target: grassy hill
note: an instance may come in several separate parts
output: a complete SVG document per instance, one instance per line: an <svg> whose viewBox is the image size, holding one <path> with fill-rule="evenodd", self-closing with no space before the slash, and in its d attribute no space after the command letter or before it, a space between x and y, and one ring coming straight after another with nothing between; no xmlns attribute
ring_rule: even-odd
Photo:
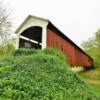
<svg viewBox="0 0 100 100"><path fill-rule="evenodd" d="M78 74L80 77L88 86L97 96L100 96L100 69L96 69L96 68L93 70L91 70L79 73Z"/></svg>
<svg viewBox="0 0 100 100"><path fill-rule="evenodd" d="M80 78L73 72L71 70L68 64L66 64L66 60L63 54L59 52L55 49L37 50L24 49L20 49L20 50L15 51L12 56L6 57L1 57L0 60L0 100L100 100L100 99L96 97L84 82L80 80Z"/></svg>

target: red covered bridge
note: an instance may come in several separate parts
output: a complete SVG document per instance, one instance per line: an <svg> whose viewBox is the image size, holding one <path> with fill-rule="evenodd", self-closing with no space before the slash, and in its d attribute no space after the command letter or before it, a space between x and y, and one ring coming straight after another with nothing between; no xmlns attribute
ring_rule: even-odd
<svg viewBox="0 0 100 100"><path fill-rule="evenodd" d="M16 33L18 36L18 41L16 47L17 48L23 47L30 48L36 48L41 49L55 47L59 48L65 55L68 59L70 64L72 67L83 66L84 68L88 68L92 66L93 66L93 59L88 55L80 48L70 39L65 35L50 22L49 20L29 15L26 19L16 31Z"/></svg>

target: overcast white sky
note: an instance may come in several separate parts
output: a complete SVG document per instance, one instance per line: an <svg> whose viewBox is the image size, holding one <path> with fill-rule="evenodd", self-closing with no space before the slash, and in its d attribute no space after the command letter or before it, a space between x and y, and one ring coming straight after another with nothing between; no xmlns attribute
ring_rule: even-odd
<svg viewBox="0 0 100 100"><path fill-rule="evenodd" d="M100 0L4 0L5 4L6 4L11 7L12 10L13 8L13 13L12 13L15 25L15 27L18 27L29 14L41 17L48 19L56 26L65 34L72 40L79 45L82 41L86 40L90 37L92 36L95 31L100 28Z"/></svg>

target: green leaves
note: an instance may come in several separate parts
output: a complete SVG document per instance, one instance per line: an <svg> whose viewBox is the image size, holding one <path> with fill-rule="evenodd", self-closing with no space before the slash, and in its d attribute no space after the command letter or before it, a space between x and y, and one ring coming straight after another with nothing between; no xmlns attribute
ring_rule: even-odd
<svg viewBox="0 0 100 100"><path fill-rule="evenodd" d="M36 51L34 50L28 53L27 50L26 50L21 53L19 51L17 53L18 55L8 58L2 59L0 63L1 67L1 74L2 72L0 79L0 95L3 99L4 100L8 99L17 100L76 100L90 100L87 98L90 98L92 100L97 100L95 96L89 91L87 86L80 80L76 74L71 71L70 67L66 64L66 60L63 55L56 50L47 49L47 51L45 50L41 51L41 50ZM20 57L19 53L20 54L22 55ZM7 74L4 73L8 72L7 73Z"/></svg>
<svg viewBox="0 0 100 100"><path fill-rule="evenodd" d="M94 65L98 68L100 67L100 29L96 31L98 32L95 33L95 36L90 39L89 40L82 43L82 46L87 53L92 57L94 61Z"/></svg>
<svg viewBox="0 0 100 100"><path fill-rule="evenodd" d="M0 48L0 56L7 55L11 54L15 49L14 45L12 44L4 44L6 45L1 45Z"/></svg>

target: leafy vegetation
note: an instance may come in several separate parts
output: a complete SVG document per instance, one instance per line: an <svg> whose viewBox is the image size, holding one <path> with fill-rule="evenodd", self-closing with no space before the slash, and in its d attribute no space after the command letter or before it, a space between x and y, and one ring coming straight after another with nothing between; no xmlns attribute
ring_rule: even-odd
<svg viewBox="0 0 100 100"><path fill-rule="evenodd" d="M12 44L8 44L3 46L1 44L0 49L0 55L2 56L3 55L7 55L12 53L15 49L15 48Z"/></svg>
<svg viewBox="0 0 100 100"><path fill-rule="evenodd" d="M90 39L89 40L82 43L82 46L87 53L93 57L94 61L94 65L98 68L100 69L100 28L95 34L95 36Z"/></svg>
<svg viewBox="0 0 100 100"><path fill-rule="evenodd" d="M96 33L95 31L95 35L87 41L83 42L82 45L82 46L87 53L93 58L94 64L95 69L94 70L89 72L91 74L83 73L79 74L81 78L81 79L85 80L89 80L87 81L86 82L91 90L93 90L93 91L96 95L100 96L100 28L99 31L98 29Z"/></svg>
<svg viewBox="0 0 100 100"><path fill-rule="evenodd" d="M93 92L94 94L100 97L100 70L94 69L96 70L86 71L88 72L79 73L80 78L85 81L85 82L88 86Z"/></svg>
<svg viewBox="0 0 100 100"><path fill-rule="evenodd" d="M28 49L22 48L17 50L16 49L13 53L13 56L22 56L27 55L31 55L38 52L38 50L32 49L26 48Z"/></svg>
<svg viewBox="0 0 100 100"><path fill-rule="evenodd" d="M0 48L0 56L6 55L10 55L9 54L11 55L11 53L13 53L15 49L15 48L12 44L8 44L6 45L1 45Z"/></svg>
<svg viewBox="0 0 100 100"><path fill-rule="evenodd" d="M100 85L92 84L88 84L90 83L87 84L89 88L93 91L94 94L100 97Z"/></svg>
<svg viewBox="0 0 100 100"><path fill-rule="evenodd" d="M0 59L0 99L3 100L99 100L89 89L86 84L82 81L80 79L75 73L70 70L70 68L66 62L65 56L61 54L61 52L54 49L36 50L30 50L22 49L17 51L16 51L12 54L15 56L5 57L7 58L4 57Z"/></svg>

